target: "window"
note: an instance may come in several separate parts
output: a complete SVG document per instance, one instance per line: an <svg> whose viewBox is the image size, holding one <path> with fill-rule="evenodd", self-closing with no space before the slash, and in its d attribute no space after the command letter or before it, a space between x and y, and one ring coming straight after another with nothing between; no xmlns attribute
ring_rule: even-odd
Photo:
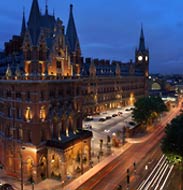
<svg viewBox="0 0 183 190"><path fill-rule="evenodd" d="M21 99L21 93L20 92L16 92L16 97L17 99Z"/></svg>
<svg viewBox="0 0 183 190"><path fill-rule="evenodd" d="M22 112L20 108L17 108L17 118L20 119L22 118Z"/></svg>
<svg viewBox="0 0 183 190"><path fill-rule="evenodd" d="M55 98L55 91L50 91L49 95L51 99L52 98Z"/></svg>
<svg viewBox="0 0 183 190"><path fill-rule="evenodd" d="M28 142L30 142L31 144L32 140L32 132L28 130L27 132Z"/></svg>
<svg viewBox="0 0 183 190"><path fill-rule="evenodd" d="M57 59L56 66L57 64L57 69L61 69L61 61L58 61Z"/></svg>
<svg viewBox="0 0 183 190"><path fill-rule="evenodd" d="M12 111L11 107L8 107L8 117L12 117Z"/></svg>
<svg viewBox="0 0 183 190"><path fill-rule="evenodd" d="M9 98L11 97L11 91L8 90L7 93L6 97L7 95L7 98Z"/></svg>
<svg viewBox="0 0 183 190"><path fill-rule="evenodd" d="M27 101L30 101L30 92L27 92Z"/></svg>
<svg viewBox="0 0 183 190"><path fill-rule="evenodd" d="M44 121L46 117L46 113L45 108L43 105L40 110L40 118L42 122Z"/></svg>
<svg viewBox="0 0 183 190"><path fill-rule="evenodd" d="M27 107L26 109L25 118L27 122L31 122L30 121L32 118L32 112L30 107Z"/></svg>
<svg viewBox="0 0 183 190"><path fill-rule="evenodd" d="M40 45L39 58L39 60L44 60L44 55L42 47L42 45Z"/></svg>
<svg viewBox="0 0 183 190"><path fill-rule="evenodd" d="M41 138L41 141L44 141L44 131L42 129L40 132L41 136L40 134Z"/></svg>
<svg viewBox="0 0 183 190"><path fill-rule="evenodd" d="M40 100L43 101L44 99L44 92L42 90L40 93Z"/></svg>

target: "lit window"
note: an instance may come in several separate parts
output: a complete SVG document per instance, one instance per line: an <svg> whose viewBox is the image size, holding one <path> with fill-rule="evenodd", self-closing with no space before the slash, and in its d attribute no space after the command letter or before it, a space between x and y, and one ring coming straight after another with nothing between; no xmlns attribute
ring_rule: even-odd
<svg viewBox="0 0 183 190"><path fill-rule="evenodd" d="M46 113L45 108L43 105L40 110L40 118L42 122L44 121L46 117Z"/></svg>
<svg viewBox="0 0 183 190"><path fill-rule="evenodd" d="M31 107L27 107L26 109L25 118L27 122L31 122L30 121L32 118L32 112L30 108Z"/></svg>

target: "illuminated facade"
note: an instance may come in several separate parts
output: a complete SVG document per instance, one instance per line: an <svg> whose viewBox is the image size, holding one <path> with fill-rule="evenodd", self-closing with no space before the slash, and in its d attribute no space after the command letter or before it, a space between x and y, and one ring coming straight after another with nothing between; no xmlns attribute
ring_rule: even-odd
<svg viewBox="0 0 183 190"><path fill-rule="evenodd" d="M49 15L47 5L44 16L40 14L39 6L37 0L33 0L29 18L27 26L25 23L25 18L23 14L21 37L12 39L19 39L18 43L13 40L5 44L5 51L9 59L13 60L18 57L19 61L13 69L11 61L8 66L5 74L0 81L0 144L0 161L3 165L7 174L20 178L22 171L24 176L24 181L32 179L36 182L52 177L57 179L64 180L69 176L71 176L78 172L80 173L89 168L90 164L90 154L92 133L89 131L82 130L82 90L82 80L78 78L80 74L80 47L77 35L72 10L73 8L71 4L68 26L65 34L64 27L61 20ZM16 50L10 47L16 43ZM21 159L23 162L23 171L21 169ZM23 71L21 68L21 62L23 59ZM23 41L21 47L19 41Z"/></svg>
<svg viewBox="0 0 183 190"><path fill-rule="evenodd" d="M90 167L91 153L91 143L92 133L82 129L82 119L83 115L93 114L127 105L133 105L136 99L147 94L147 82L149 62L149 53L145 46L143 30L141 32L139 48L135 52L136 62L123 63L114 61L85 59L81 58L81 51L73 16L73 5L70 6L70 11L69 20L66 32L62 22L59 18L56 20L54 15L49 15L47 4L44 15L41 14L37 0L33 0L29 18L27 26L23 15L21 34L19 37L15 37L9 42L5 44L6 57L1 60L2 65L5 65L7 69L0 81L0 161L4 166L7 173L20 178L21 174L21 159L23 162L23 174L25 180L32 179L36 182L52 177L64 180L78 172L82 172ZM1 71L5 71L1 67Z"/></svg>

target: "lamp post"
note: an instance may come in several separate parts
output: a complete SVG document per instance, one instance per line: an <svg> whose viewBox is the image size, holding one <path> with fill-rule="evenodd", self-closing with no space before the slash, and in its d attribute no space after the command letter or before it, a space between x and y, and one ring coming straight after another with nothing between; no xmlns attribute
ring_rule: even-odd
<svg viewBox="0 0 183 190"><path fill-rule="evenodd" d="M90 139L92 140L92 156L94 156L94 138Z"/></svg>
<svg viewBox="0 0 183 190"><path fill-rule="evenodd" d="M130 171L128 167L127 172L126 180L127 184L127 190L129 190L130 180Z"/></svg>
<svg viewBox="0 0 183 190"><path fill-rule="evenodd" d="M34 181L32 181L32 190L34 190Z"/></svg>

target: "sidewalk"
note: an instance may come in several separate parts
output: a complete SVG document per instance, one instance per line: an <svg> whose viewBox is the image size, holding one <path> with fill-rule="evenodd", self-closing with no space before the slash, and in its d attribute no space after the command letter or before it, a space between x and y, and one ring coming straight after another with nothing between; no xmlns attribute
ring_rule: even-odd
<svg viewBox="0 0 183 190"><path fill-rule="evenodd" d="M119 149L121 150L117 149L119 150L115 149L111 155L107 157L102 161L86 172L81 176L74 180L63 188L58 188L55 190L74 190L76 189L93 176L101 170L112 161L115 159L121 154L125 151L131 146L133 145L128 143L126 144Z"/></svg>

